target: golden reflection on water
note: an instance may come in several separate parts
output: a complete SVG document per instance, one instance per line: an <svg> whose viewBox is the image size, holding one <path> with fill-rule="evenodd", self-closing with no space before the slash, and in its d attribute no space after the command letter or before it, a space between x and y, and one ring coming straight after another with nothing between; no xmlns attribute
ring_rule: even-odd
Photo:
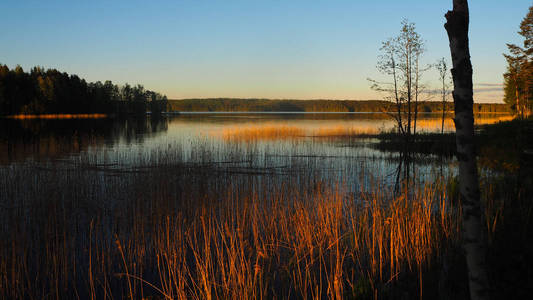
<svg viewBox="0 0 533 300"><path fill-rule="evenodd" d="M219 135L226 141L239 141L278 140L287 140L305 137L344 137L360 135L379 134L379 128L369 125L364 125L356 126L345 124L327 125L322 127L288 125L280 125L269 123L265 124L252 124L236 127L227 127L218 132L213 130L214 136Z"/></svg>
<svg viewBox="0 0 533 300"><path fill-rule="evenodd" d="M481 115L475 117L474 121L475 125L485 125L499 123L497 122L509 121L513 119L513 115L507 115L485 116ZM440 131L442 124L442 119L422 119L417 121L417 128L423 131L428 132L433 132ZM452 118L445 118L444 127L445 132L455 131L455 126Z"/></svg>
<svg viewBox="0 0 533 300"><path fill-rule="evenodd" d="M215 130L210 131L210 135L216 137L221 138L227 142L243 142L264 141L287 140L298 139L304 137L344 137L379 134L379 133L394 130L395 124L393 120L389 119L385 119L380 122L365 122L353 121L349 122L343 121L333 121L312 123L308 122L298 122L294 124L274 122L234 124ZM416 121L417 132L440 132L442 125L442 119L435 117L433 118L422 118ZM483 125L512 120L514 116L508 115L477 115L475 119L475 125ZM451 132L455 130L453 119L447 116L444 121L444 132Z"/></svg>
<svg viewBox="0 0 533 300"><path fill-rule="evenodd" d="M25 120L23 119L97 119L106 118L109 116L106 114L95 113L93 114L22 114L10 116L8 118Z"/></svg>
<svg viewBox="0 0 533 300"><path fill-rule="evenodd" d="M58 158L92 149L96 150L115 146L126 145L125 149L130 149L132 144L141 144L148 149L167 147L171 143L176 143L187 149L195 149L197 142L232 143L244 142L248 143L263 142L274 144L279 141L294 142L304 141L305 138L318 138L322 141L332 141L328 138L341 139L392 131L395 123L389 116L381 114L354 114L350 115L330 114L261 115L245 114L240 115L226 114L216 114L212 115L187 115L175 117L154 124L151 120L132 120L124 121L103 118L87 120L46 120L34 119L26 120L0 119L0 153L0 165L16 161L23 161L29 158ZM422 115L417 122L417 132L441 132L441 117L434 115ZM475 119L476 125L489 124L510 120L513 116L506 114L478 114ZM455 130L451 115L445 118L444 131L450 132Z"/></svg>
<svg viewBox="0 0 533 300"><path fill-rule="evenodd" d="M242 127L230 127L222 129L221 134L224 140L238 140L242 141L265 140L276 140L291 139L297 137L301 137L306 135L305 129L300 127L284 125L266 124L260 124L258 125L249 125Z"/></svg>

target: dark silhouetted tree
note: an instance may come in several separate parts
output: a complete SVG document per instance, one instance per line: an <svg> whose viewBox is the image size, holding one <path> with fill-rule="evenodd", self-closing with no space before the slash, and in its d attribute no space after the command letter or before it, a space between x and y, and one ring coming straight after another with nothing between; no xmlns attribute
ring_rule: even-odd
<svg viewBox="0 0 533 300"><path fill-rule="evenodd" d="M67 113L71 114L82 113L103 113L117 115L145 115L149 108L155 115L167 110L167 98L155 92L146 90L140 84L133 87L127 84L122 87L114 85L111 81L88 83L76 75L71 75L52 69L45 70L41 67L34 67L28 74L18 65L13 71L4 65L0 65L0 115L33 114L39 114L50 113L54 114Z"/></svg>
<svg viewBox="0 0 533 300"><path fill-rule="evenodd" d="M400 33L397 37L391 38L382 43L381 49L382 53L379 57L377 67L380 72L391 77L389 82L380 82L373 80L369 80L373 83L372 88L375 90L386 93L385 99L394 102L396 106L396 114L393 115L396 120L399 132L405 136L408 142L411 135L416 133L416 123L418 111L418 104L419 98L422 88L420 85L421 73L425 70L420 67L420 57L424 52L424 42L417 32L414 24L404 19Z"/></svg>
<svg viewBox="0 0 533 300"><path fill-rule="evenodd" d="M449 90L448 66L445 58L440 58L435 65L439 73L439 79L441 86L440 92L441 96L442 106L442 115L441 134L445 133L444 132L444 128L446 109L446 102L449 92L448 88Z"/></svg>
<svg viewBox="0 0 533 300"><path fill-rule="evenodd" d="M531 6L528 13L521 22L519 34L524 38L523 47L512 44L507 44L509 54L503 54L507 61L507 71L504 75L504 101L512 107L517 115L521 118L530 114L533 100L533 11L533 6Z"/></svg>

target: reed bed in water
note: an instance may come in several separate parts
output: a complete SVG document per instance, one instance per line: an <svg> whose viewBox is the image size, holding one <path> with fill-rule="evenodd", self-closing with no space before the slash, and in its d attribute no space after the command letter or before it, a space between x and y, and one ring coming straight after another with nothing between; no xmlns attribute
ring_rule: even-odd
<svg viewBox="0 0 533 300"><path fill-rule="evenodd" d="M225 128L222 133L223 139L229 141L242 141L251 142L259 140L275 140L292 139L292 138L305 136L305 130L296 126L278 125L263 125L261 126L249 126L230 128Z"/></svg>
<svg viewBox="0 0 533 300"><path fill-rule="evenodd" d="M439 245L441 229L456 231L456 226L450 215L444 214L439 218L433 215L435 191L428 187L424 195L408 201L406 196L400 196L385 204L379 193L370 195L359 205L348 205L340 191L333 190L318 192L312 195L312 201L299 199L288 205L281 195L275 195L270 204L258 203L253 198L236 211L232 208L204 209L192 220L185 222L180 219L167 220L166 226L159 232L155 249L159 261L162 286L160 293L169 298L265 298L294 296L307 299L343 299L346 295L361 296L365 293L377 294L379 289L402 272L424 270L429 263ZM135 278L140 278L143 274L134 274Z"/></svg>
<svg viewBox="0 0 533 300"><path fill-rule="evenodd" d="M281 125L264 124L260 125L250 125L237 128L224 128L221 133L212 133L216 136L221 136L226 142L246 142L251 143L259 141L288 140L292 140L307 137L341 137L377 135L380 131L378 128L370 126L352 126L348 124L333 126L324 126L316 128L310 128L288 125Z"/></svg>
<svg viewBox="0 0 533 300"><path fill-rule="evenodd" d="M397 194L377 181L357 192L350 192L341 185L330 185L311 180L302 187L297 181L279 185L245 176L219 176L210 179L213 170L205 166L194 168L184 165L163 165L148 169L127 170L104 162L91 164L82 159L73 165L43 164L14 165L0 172L0 188L2 193L0 231L0 299L80 298L85 299L139 299L149 297L165 299L321 298L371 297L394 293L390 288L404 276L419 278L438 256L441 244L458 238L458 213L450 206L440 183L412 186Z"/></svg>
<svg viewBox="0 0 533 300"><path fill-rule="evenodd" d="M341 137L358 136L375 135L380 133L380 129L374 126L363 126L359 125L355 126L345 125L337 125L339 126L326 127L322 127L315 130L312 130L309 134L313 136L324 137Z"/></svg>
<svg viewBox="0 0 533 300"><path fill-rule="evenodd" d="M426 119L424 118L419 118L416 125L418 130L425 132L440 132L442 125L442 120L437 118ZM476 114L474 120L475 125L484 125L493 124L506 121L512 120L514 116L507 114L490 116L486 116L481 114ZM455 131L455 125L452 116L447 116L444 121L444 132L450 132Z"/></svg>
<svg viewBox="0 0 533 300"><path fill-rule="evenodd" d="M307 137L360 137L375 136L381 133L393 130L394 122L389 119L384 119L381 129L374 124L367 125L355 121L352 123L347 122L337 125L320 126L315 128L306 126L269 124L248 124L241 127L235 127L225 128L220 131L214 131L211 135L222 137L222 139L228 142L246 142L251 143L259 141L292 140ZM442 120L438 118L419 118L416 125L419 132L440 132L442 124ZM496 115L489 117L485 116L483 117L475 118L475 125L481 125L491 124L506 121L513 119L511 115ZM450 132L455 130L455 126L451 117L447 116L444 121L444 132Z"/></svg>
<svg viewBox="0 0 533 300"><path fill-rule="evenodd" d="M107 114L95 113L91 114L23 114L8 116L8 118L19 119L92 119L107 118L108 116Z"/></svg>

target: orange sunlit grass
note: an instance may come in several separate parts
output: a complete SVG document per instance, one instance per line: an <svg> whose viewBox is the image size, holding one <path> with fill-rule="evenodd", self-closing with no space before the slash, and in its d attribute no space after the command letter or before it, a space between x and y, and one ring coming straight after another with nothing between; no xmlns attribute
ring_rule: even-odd
<svg viewBox="0 0 533 300"><path fill-rule="evenodd" d="M106 114L100 114L96 113L94 114L21 114L17 115L9 116L9 118L18 119L93 119L106 118L109 116Z"/></svg>
<svg viewBox="0 0 533 300"><path fill-rule="evenodd" d="M297 186L282 188L271 187L266 200L253 190L234 192L238 187L230 187L222 198L207 198L192 215L177 214L166 211L162 199L152 198L151 215L135 209L139 203L134 199L131 207L122 209L115 218L130 228L117 228L110 237L105 231L106 213L96 209L88 228L76 228L65 225L68 220L58 219L53 211L62 210L60 202L36 207L46 225L43 229L44 233L52 238L42 240L40 255L44 264L34 265L27 254L32 251L24 241L33 234L22 229L17 230L19 239L3 246L0 262L0 295L12 298L36 295L31 282L24 279L33 274L46 274L46 281L51 283L51 295L60 295L64 289L83 283L92 299L112 299L114 284L121 283L122 298L142 298L150 291L164 299L252 299L271 298L273 290L305 299L344 299L347 294L356 297L365 296L349 286L364 285L375 295L380 286L395 279L400 274L419 272L429 267L445 235L450 241L458 238L459 216L447 207L442 189L439 185L428 185L394 196L390 189L376 184L365 195L359 203L340 187L329 187L319 182L312 190L300 192ZM82 240L82 253L78 247L81 232L85 233ZM284 279L276 284L276 276L280 276ZM15 257L8 253L21 253Z"/></svg>
<svg viewBox="0 0 533 300"><path fill-rule="evenodd" d="M476 125L484 125L493 124L501 122L513 120L515 116L507 114L503 114L505 115L499 115L487 117L483 117L475 118L474 121Z"/></svg>
<svg viewBox="0 0 533 300"><path fill-rule="evenodd" d="M221 134L224 140L231 141L243 141L272 140L292 139L298 137L302 137L306 135L306 131L302 128L294 126L280 125L272 125L269 124L265 125L259 125L255 126L253 125L242 127L224 128Z"/></svg>
<svg viewBox="0 0 533 300"><path fill-rule="evenodd" d="M377 134L381 131L376 126L364 125L351 125L347 124L345 125L341 125L326 127L322 127L314 130L310 130L309 134L313 136L324 137L342 137L364 135L372 135Z"/></svg>
<svg viewBox="0 0 533 300"><path fill-rule="evenodd" d="M417 130L428 132L437 132L441 130L442 126L442 119L434 118L429 119L421 119L417 120ZM503 114L501 115L487 116L483 115L479 116L475 115L474 121L475 125L483 125L494 124L500 122L512 120L514 116L507 114ZM446 117L444 120L444 131L447 132L455 131L455 125L453 119L450 117Z"/></svg>
<svg viewBox="0 0 533 300"><path fill-rule="evenodd" d="M392 119L384 119L381 127L365 122L344 122L337 124L329 124L322 126L312 125L282 125L269 123L259 124L246 124L239 127L228 127L218 131L212 131L211 135L222 137L223 140L230 142L245 142L283 140L291 140L300 139L306 137L351 137L375 135L379 134L384 131L392 130L395 124ZM440 132L442 125L442 119L436 118L419 118L416 123L417 132ZM492 124L513 119L512 115L497 115L493 116L484 116L475 118L475 125L481 125ZM452 118L448 116L444 120L444 132L450 132L455 131L455 126Z"/></svg>
<svg viewBox="0 0 533 300"><path fill-rule="evenodd" d="M379 129L369 125L357 126L353 126L348 124L338 125L329 125L321 127L313 127L286 125L262 124L257 125L249 125L242 127L225 128L219 135L226 141L241 141L250 142L264 140L289 140L307 137L342 137L379 134ZM212 134L217 135L217 133Z"/></svg>

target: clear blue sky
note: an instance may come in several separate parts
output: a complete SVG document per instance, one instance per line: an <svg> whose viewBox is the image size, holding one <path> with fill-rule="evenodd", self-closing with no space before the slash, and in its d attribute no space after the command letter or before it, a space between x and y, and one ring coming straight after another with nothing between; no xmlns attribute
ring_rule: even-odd
<svg viewBox="0 0 533 300"><path fill-rule="evenodd" d="M406 18L415 23L418 31L426 41L427 51L422 61L432 64L439 57L449 57L448 41L444 28L444 13L451 8L452 0L310 1L105 1L40 1L2 0L0 4L0 62L14 68L18 63L26 69L36 65L57 68L92 81L109 79L116 83L139 83L150 89L162 92L172 98L205 97L234 97L364 99L380 98L370 90L366 77L381 78L375 67L381 41L398 33L402 19ZM491 85L501 84L506 62L501 54L506 51L505 43L522 43L517 33L520 22L533 2L529 0L470 0L471 20L470 40L477 102L500 101L502 94L500 87ZM436 73L426 73L424 82L431 84L436 81Z"/></svg>

